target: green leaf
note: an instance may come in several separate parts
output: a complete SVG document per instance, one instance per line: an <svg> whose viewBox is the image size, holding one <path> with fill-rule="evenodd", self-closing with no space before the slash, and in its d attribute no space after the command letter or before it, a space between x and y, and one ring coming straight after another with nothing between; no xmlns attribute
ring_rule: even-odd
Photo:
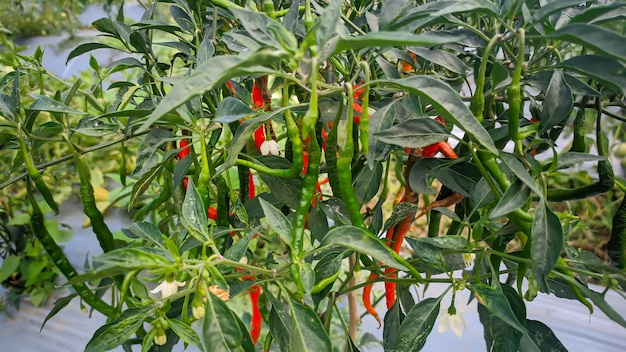
<svg viewBox="0 0 626 352"><path fill-rule="evenodd" d="M313 352L324 351L333 351L332 344L328 335L324 329L318 316L312 309L299 303L294 300L290 300L289 304L291 319L291 323L289 337L289 350L294 351L309 351Z"/></svg>
<svg viewBox="0 0 626 352"><path fill-rule="evenodd" d="M202 235L206 241L210 241L210 238L208 230L208 222L206 209L192 179L190 179L182 207L182 215L181 220L186 227Z"/></svg>
<svg viewBox="0 0 626 352"><path fill-rule="evenodd" d="M382 163L378 162L373 164L373 169L366 167L362 168L361 170L357 175L354 181L354 187L357 199L359 203L364 204L370 201L378 192L381 184L383 169Z"/></svg>
<svg viewBox="0 0 626 352"><path fill-rule="evenodd" d="M418 206L416 204L408 202L401 202L394 207L390 216L385 222L383 229L383 231L387 231L387 230L401 222L411 214L415 214L414 213Z"/></svg>
<svg viewBox="0 0 626 352"><path fill-rule="evenodd" d="M316 264L314 269L315 277L315 283L317 283L324 279L334 276L341 268L342 262L346 255L350 253L348 250L343 252L331 252L321 258Z"/></svg>
<svg viewBox="0 0 626 352"><path fill-rule="evenodd" d="M434 245L428 242L422 241L407 237L406 240L414 251L414 256L419 259L426 264L442 271L446 269L445 261L440 249Z"/></svg>
<svg viewBox="0 0 626 352"><path fill-rule="evenodd" d="M566 280L578 287L584 296L590 298L593 303L599 308L600 308L605 315L618 324L626 329L626 320L605 300L604 295L596 292L590 289L586 286L582 284L577 280L566 275L562 275L561 277Z"/></svg>
<svg viewBox="0 0 626 352"><path fill-rule="evenodd" d="M626 15L626 11L622 2L615 2L604 5L592 6L586 9L582 12L572 17L568 23L571 24L577 23L600 24L618 18L624 18Z"/></svg>
<svg viewBox="0 0 626 352"><path fill-rule="evenodd" d="M393 305L387 312L384 317L383 332L383 346L389 348L397 344L397 334L400 327L405 317L398 301L396 301Z"/></svg>
<svg viewBox="0 0 626 352"><path fill-rule="evenodd" d="M566 60L557 65L557 66L576 72L606 85L617 88L622 94L626 94L626 67L621 63L614 59L597 55L581 55Z"/></svg>
<svg viewBox="0 0 626 352"><path fill-rule="evenodd" d="M168 143L168 139L175 137L171 131L164 129L153 129L145 136L139 145L137 153L137 159L136 166L132 173L131 177L140 178L147 172L153 169L159 163L159 156L158 152L163 144Z"/></svg>
<svg viewBox="0 0 626 352"><path fill-rule="evenodd" d="M232 122L239 120L247 116L254 114L254 110L252 110L249 106L245 104L240 100L236 98L232 97L226 97L219 105L215 114L214 121L226 124Z"/></svg>
<svg viewBox="0 0 626 352"><path fill-rule="evenodd" d="M285 178L269 176L262 173L259 173L260 178L268 187L273 195L285 205L293 209L297 208L300 196L300 191L302 187L302 177ZM277 161L282 160L283 164L287 169L291 164L287 159L276 156L267 156L262 158L264 164L271 167L275 167Z"/></svg>
<svg viewBox="0 0 626 352"><path fill-rule="evenodd" d="M319 25L315 33L316 35L317 45L321 47L327 43L337 32L337 25L342 22L340 19L342 6L344 2L341 0L331 0L320 17Z"/></svg>
<svg viewBox="0 0 626 352"><path fill-rule="evenodd" d="M336 46L334 53L338 53L345 50L357 50L365 48L382 47L394 47L410 45L421 46L431 46L452 43L460 39L459 37L450 35L445 36L429 34L414 34L406 32L382 31L370 32L364 35L354 37L340 38Z"/></svg>
<svg viewBox="0 0 626 352"><path fill-rule="evenodd" d="M261 44L271 47L278 48L282 48L292 52L297 49L297 42L293 34L289 32L275 21L263 13L230 7L229 10L237 17L249 36Z"/></svg>
<svg viewBox="0 0 626 352"><path fill-rule="evenodd" d="M533 15L532 19L532 23L536 23L541 21L552 14L560 11L567 8L580 5L580 1L574 0L556 0L558 1L553 1L545 3L545 5L541 6Z"/></svg>
<svg viewBox="0 0 626 352"><path fill-rule="evenodd" d="M510 170L527 186L534 192L541 197L543 197L544 193L542 189L540 188L521 162L513 156L509 154L505 153L501 153L500 156L503 161Z"/></svg>
<svg viewBox="0 0 626 352"><path fill-rule="evenodd" d="M189 100L194 97L200 95L225 83L228 79L246 74L272 74L273 70L266 68L279 62L286 56L285 52L267 48L256 51L246 58L239 56L231 56L225 55L213 57L197 67L192 75L177 83L168 93L153 112L138 130L138 132L147 130L153 124L168 113Z"/></svg>
<svg viewBox="0 0 626 352"><path fill-rule="evenodd" d="M292 326L290 314L285 308L285 306L268 291L265 292L270 301L272 306L269 317L269 326L271 334L278 343L281 351L288 351L290 342L290 330Z"/></svg>
<svg viewBox="0 0 626 352"><path fill-rule="evenodd" d="M10 277L15 273L19 266L21 260L21 256L9 255L4 258L2 263L0 267L0 283L3 283Z"/></svg>
<svg viewBox="0 0 626 352"><path fill-rule="evenodd" d="M164 157L163 155L163 160L147 172L142 175L133 186L132 189L128 206L128 209L132 209L132 208L137 200L143 193L152 183L152 182L165 168L167 164L167 161L171 159L177 155L177 150L170 150Z"/></svg>
<svg viewBox="0 0 626 352"><path fill-rule="evenodd" d="M445 163L444 161L436 158L422 158L416 162L410 172L408 181L412 190L420 194L436 194L437 191L431 186L430 181L431 173L436 167Z"/></svg>
<svg viewBox="0 0 626 352"><path fill-rule="evenodd" d="M11 218L7 224L13 226L30 224L31 222L31 218L30 214L26 213L21 213Z"/></svg>
<svg viewBox="0 0 626 352"><path fill-rule="evenodd" d="M450 14L457 13L485 13L493 17L498 16L498 9L495 4L491 1L485 0L464 0L462 1L457 1L451 2L451 5L444 8L430 15L432 17L438 17Z"/></svg>
<svg viewBox="0 0 626 352"><path fill-rule="evenodd" d="M281 211L277 209L270 203L260 198L259 201L269 225L273 231L275 231L286 244L292 249L292 235L291 233L292 225L285 215Z"/></svg>
<svg viewBox="0 0 626 352"><path fill-rule="evenodd" d="M110 350L120 345L133 335L141 326L146 318L152 314L154 310L154 306L144 306L129 309L125 311L115 320L97 329L85 348L85 352L98 352Z"/></svg>
<svg viewBox="0 0 626 352"><path fill-rule="evenodd" d="M201 345L200 339L196 331L186 324L179 320L175 319L170 319L166 318L169 325L173 332L181 338L185 343L193 345L199 348L202 348L202 343Z"/></svg>
<svg viewBox="0 0 626 352"><path fill-rule="evenodd" d="M33 96L36 100L26 110L37 111L42 111L60 113L65 113L75 115L85 115L88 113L78 110L74 109L66 105L61 102L47 96L33 94Z"/></svg>
<svg viewBox="0 0 626 352"><path fill-rule="evenodd" d="M558 155L558 160L556 170L566 169L579 164L586 162L594 162L602 160L607 160L607 157L600 156L593 154L582 153L576 152L566 152Z"/></svg>
<svg viewBox="0 0 626 352"><path fill-rule="evenodd" d="M520 344L520 339L522 338L523 334L500 319L492 314L488 313L489 317L489 326L484 328L489 330L493 338L493 345L490 346L489 350L493 351L512 352L517 352ZM518 321L522 322L526 322L526 308L524 302L517 292L510 285L502 285L501 287ZM483 305L479 305L479 310L487 311Z"/></svg>
<svg viewBox="0 0 626 352"><path fill-rule="evenodd" d="M490 135L480 123L475 118L467 106L460 98L457 92L447 84L435 78L428 76L412 76L407 78L396 80L386 80L374 81L379 83L392 85L410 92L419 96L434 107L439 114L447 121L456 125L469 135L475 141L494 154L499 153Z"/></svg>
<svg viewBox="0 0 626 352"><path fill-rule="evenodd" d="M562 72L559 70L554 70L553 74L545 94L545 100L541 114L539 134L543 134L551 128L560 124L564 121L568 119L573 108L574 103L571 90L565 81Z"/></svg>
<svg viewBox="0 0 626 352"><path fill-rule="evenodd" d="M626 60L626 46L623 45L626 41L626 37L614 32L601 27L582 23L576 24L569 24L563 27L547 36L548 38L563 40L578 44L590 48L597 53L601 53L622 61Z"/></svg>
<svg viewBox="0 0 626 352"><path fill-rule="evenodd" d="M376 161L384 160L389 152L390 148L388 144L381 141L376 138L376 134L393 126L396 112L395 106L395 102L392 102L373 113L370 118L370 125L369 152L367 156L367 163L372 164Z"/></svg>
<svg viewBox="0 0 626 352"><path fill-rule="evenodd" d="M431 170L430 175L436 177L442 184L465 197L471 197L472 193L481 177L480 171L474 164L459 160L451 160L449 161L445 161Z"/></svg>
<svg viewBox="0 0 626 352"><path fill-rule="evenodd" d="M423 300L412 307L402 322L395 338L395 343L390 347L385 350L389 352L407 352L420 351L424 345L428 336L433 328L440 309L440 305L441 297L437 298L428 298Z"/></svg>
<svg viewBox="0 0 626 352"><path fill-rule="evenodd" d="M247 235L241 238L230 246L225 253L224 256L227 259L237 262L244 256L250 242L253 237L256 233L256 229L247 234Z"/></svg>
<svg viewBox="0 0 626 352"><path fill-rule="evenodd" d="M475 284L470 286L470 288L480 303L486 307L489 312L520 332L525 333L526 331L523 325L517 319L504 293L500 287L496 288L483 284Z"/></svg>
<svg viewBox="0 0 626 352"><path fill-rule="evenodd" d="M166 249L147 247L137 247L135 248L124 248L116 249L93 258L93 262L105 264L94 269L97 272L112 267L130 269L141 269L164 268L173 266L174 257Z"/></svg>
<svg viewBox="0 0 626 352"><path fill-rule="evenodd" d="M45 318L43 322L39 332L40 332L40 334L44 327L48 320L49 320L62 310L65 307L76 297L79 295L77 293L73 293L67 296L56 299L52 308Z"/></svg>
<svg viewBox="0 0 626 352"><path fill-rule="evenodd" d="M370 233L360 228L352 226L342 226L331 229L323 239L318 248L339 246L359 252L372 257L381 262L385 265L399 269L407 269L392 256L393 250L387 246L384 242Z"/></svg>
<svg viewBox="0 0 626 352"><path fill-rule="evenodd" d="M510 213L524 206L530 197L530 190L524 183L517 179L505 192L494 208L489 216L490 219L495 219Z"/></svg>
<svg viewBox="0 0 626 352"><path fill-rule="evenodd" d="M547 206L545 201L540 201L535 213L535 217L531 229L531 258L533 262L533 273L542 291L549 292L546 278L555 265L561 253L564 243L563 230L558 216Z"/></svg>
<svg viewBox="0 0 626 352"><path fill-rule="evenodd" d="M254 347L251 343L248 331L244 331L240 328L239 319L228 307L225 302L213 294L207 294L206 310L202 325L201 336L205 351L254 351ZM246 339L243 334L248 334Z"/></svg>
<svg viewBox="0 0 626 352"><path fill-rule="evenodd" d="M76 133L84 135L98 137L112 134L117 132L120 128L117 124L113 124L100 121L99 117L86 117L81 119L76 127L71 129Z"/></svg>
<svg viewBox="0 0 626 352"><path fill-rule="evenodd" d="M556 336L550 328L542 322L533 320L526 320L526 328L528 333L523 335L520 344L519 352L543 352L547 351L554 352L567 352L567 349Z"/></svg>
<svg viewBox="0 0 626 352"><path fill-rule="evenodd" d="M462 236L450 235L440 237L428 237L420 238L419 241L429 243L439 248L444 249L453 249L460 250L467 249L469 244L466 238Z"/></svg>
<svg viewBox="0 0 626 352"><path fill-rule="evenodd" d="M456 56L446 51L440 49L432 48L427 48L411 47L407 49L420 57L424 59L442 67L450 71L461 75L465 75L468 69L464 62L462 61Z"/></svg>
<svg viewBox="0 0 626 352"><path fill-rule="evenodd" d="M160 231L157 226L149 222L141 222L132 224L129 228L129 231L140 238L144 239L146 241L159 247L163 247L162 235Z"/></svg>
<svg viewBox="0 0 626 352"><path fill-rule="evenodd" d="M100 43L84 43L86 44L81 44L79 45L69 53L68 57L66 61L66 64L72 59L76 57L91 51L99 49L111 49L118 50L118 49L112 46L106 44Z"/></svg>
<svg viewBox="0 0 626 352"><path fill-rule="evenodd" d="M441 123L429 118L418 118L404 121L387 129L372 135L380 141L396 145L407 148L421 148L447 139L450 135L446 129Z"/></svg>

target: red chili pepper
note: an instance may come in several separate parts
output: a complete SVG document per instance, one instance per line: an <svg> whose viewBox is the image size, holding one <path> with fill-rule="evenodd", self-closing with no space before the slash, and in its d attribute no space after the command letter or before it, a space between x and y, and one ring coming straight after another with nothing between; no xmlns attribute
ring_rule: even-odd
<svg viewBox="0 0 626 352"><path fill-rule="evenodd" d="M266 140L266 136L265 125L261 125L254 133L254 140L256 145L259 152L261 151L261 146Z"/></svg>
<svg viewBox="0 0 626 352"><path fill-rule="evenodd" d="M250 334L252 338L253 343L256 344L258 340L260 334L262 321L262 316L260 312L258 301L261 293L261 289L259 285L254 285L249 288L249 294L251 302L252 308L252 313ZM244 280L254 280L253 276L246 276L241 279Z"/></svg>
<svg viewBox="0 0 626 352"><path fill-rule="evenodd" d="M389 282L385 281L385 293L387 309L390 309L393 305L395 301L396 285L394 282ZM392 247L395 226L392 226L387 232L387 246ZM395 270L388 266L385 270L385 275L391 278L395 278L396 275L394 274Z"/></svg>
<svg viewBox="0 0 626 352"><path fill-rule="evenodd" d="M215 221L216 220L218 215L216 207L210 206L208 210L208 218Z"/></svg>
<svg viewBox="0 0 626 352"><path fill-rule="evenodd" d="M252 90L252 97L253 103L255 108L258 109L262 108L264 104L263 97L261 90L255 79Z"/></svg>
<svg viewBox="0 0 626 352"><path fill-rule="evenodd" d="M363 292L362 299L364 306L368 313L374 317L379 324L378 328L382 327L382 323L378 314L376 310L373 306L371 300L371 294L373 286L373 283L364 287ZM376 274L373 272L368 276L368 281L376 279Z"/></svg>
<svg viewBox="0 0 626 352"><path fill-rule="evenodd" d="M190 144L188 140L186 139L181 139L179 142L179 146L182 150L178 153L178 159L181 160L185 157L190 154ZM188 185L188 177L184 177L182 181L184 188L187 189ZM188 131L184 130L182 132L183 135L188 135Z"/></svg>
<svg viewBox="0 0 626 352"><path fill-rule="evenodd" d="M248 173L248 199L250 199L254 198L256 194L254 181L252 173Z"/></svg>

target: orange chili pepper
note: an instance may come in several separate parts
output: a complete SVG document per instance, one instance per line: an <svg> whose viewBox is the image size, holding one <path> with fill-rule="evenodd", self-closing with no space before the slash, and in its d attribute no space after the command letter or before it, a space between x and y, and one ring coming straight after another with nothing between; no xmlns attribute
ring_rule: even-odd
<svg viewBox="0 0 626 352"><path fill-rule="evenodd" d="M364 306L368 313L372 315L375 318L379 325L378 328L382 326L381 320L376 310L373 306L371 300L371 294L373 286L373 283L364 287L363 292L362 299ZM368 276L368 281L372 280L376 278L376 274L373 272Z"/></svg>

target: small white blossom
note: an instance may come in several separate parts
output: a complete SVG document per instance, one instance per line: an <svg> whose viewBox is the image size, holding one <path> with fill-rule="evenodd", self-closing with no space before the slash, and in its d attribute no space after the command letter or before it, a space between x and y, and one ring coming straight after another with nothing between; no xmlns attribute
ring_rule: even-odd
<svg viewBox="0 0 626 352"><path fill-rule="evenodd" d="M180 282L175 280L170 282L171 281L163 280L157 287L150 291L151 293L155 294L159 292L161 292L161 296L163 300L164 299L178 292L178 288L184 286L186 282Z"/></svg>
<svg viewBox="0 0 626 352"><path fill-rule="evenodd" d="M281 151L281 147L280 146L276 141L272 140L266 140L261 144L260 149L260 153L263 155L280 155Z"/></svg>
<svg viewBox="0 0 626 352"><path fill-rule="evenodd" d="M462 256L464 263L465 267L469 267L474 265L475 259L475 254L473 253L463 253Z"/></svg>
<svg viewBox="0 0 626 352"><path fill-rule="evenodd" d="M457 311L452 305L449 309L442 309L442 310L438 317L439 323L438 332L443 333L451 329L458 338L462 337L463 329L467 329L467 325L465 320L461 312Z"/></svg>
<svg viewBox="0 0 626 352"><path fill-rule="evenodd" d="M162 346L166 344L167 342L167 336L164 330L160 328L159 328L156 335L154 337L154 343L157 345Z"/></svg>

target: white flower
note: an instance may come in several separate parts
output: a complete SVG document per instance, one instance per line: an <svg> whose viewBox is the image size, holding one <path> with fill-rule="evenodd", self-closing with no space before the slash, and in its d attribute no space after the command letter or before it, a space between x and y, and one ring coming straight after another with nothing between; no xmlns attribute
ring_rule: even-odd
<svg viewBox="0 0 626 352"><path fill-rule="evenodd" d="M262 155L280 155L281 151L281 147L280 146L276 141L272 140L267 140L262 143L260 147L260 151Z"/></svg>
<svg viewBox="0 0 626 352"><path fill-rule="evenodd" d="M464 263L465 267L469 267L473 265L475 261L475 254L473 253L463 253L462 256Z"/></svg>
<svg viewBox="0 0 626 352"><path fill-rule="evenodd" d="M462 337L463 329L467 329L467 325L465 320L461 312L457 311L454 306L450 306L450 308L442 310L438 317L439 323L438 332L443 333L451 329L458 338Z"/></svg>
<svg viewBox="0 0 626 352"><path fill-rule="evenodd" d="M151 293L155 294L159 292L161 292L162 299L164 299L178 292L178 288L184 286L186 282L179 282L175 280L170 282L171 281L164 280L154 289L150 291Z"/></svg>

